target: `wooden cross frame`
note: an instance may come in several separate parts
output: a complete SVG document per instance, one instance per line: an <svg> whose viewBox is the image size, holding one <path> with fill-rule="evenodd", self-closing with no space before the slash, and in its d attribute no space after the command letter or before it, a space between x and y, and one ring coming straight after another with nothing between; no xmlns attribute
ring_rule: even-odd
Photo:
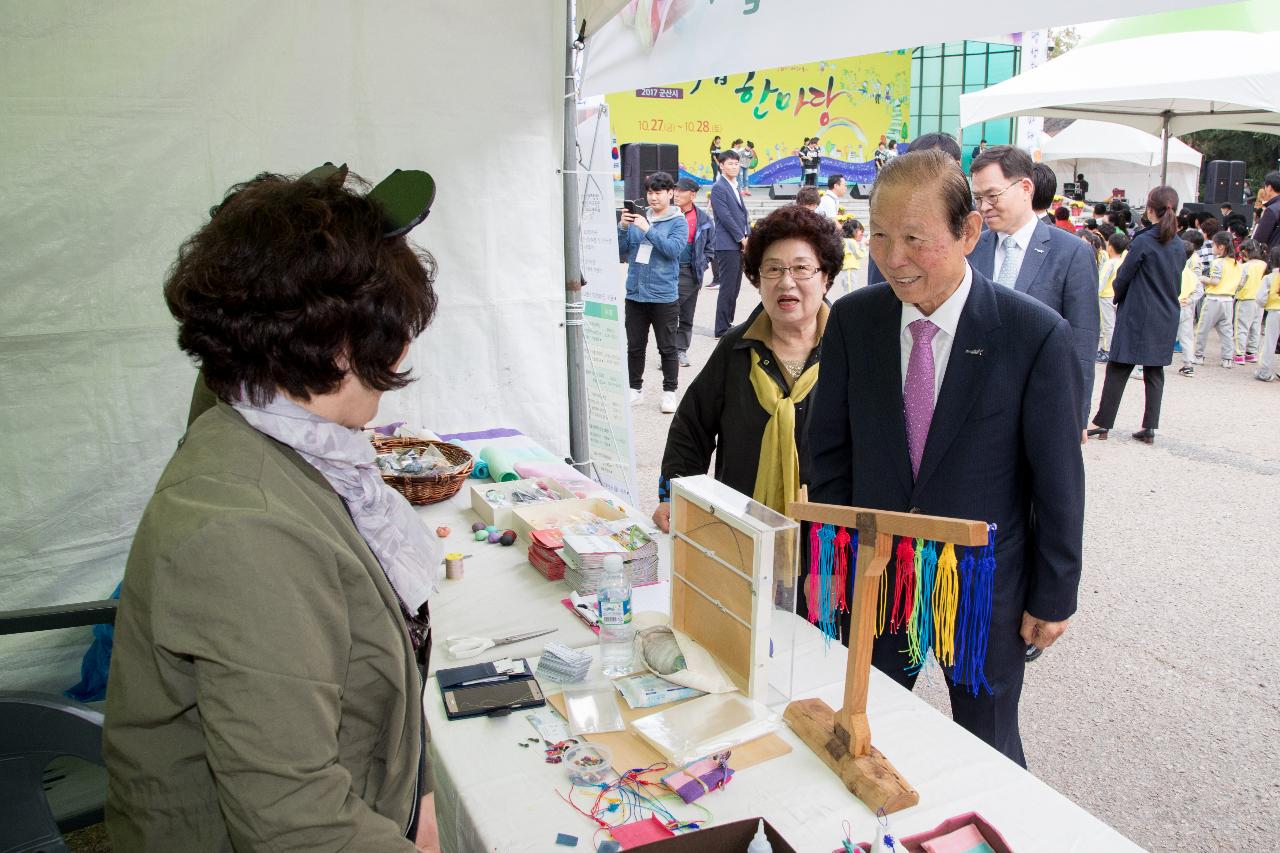
<svg viewBox="0 0 1280 853"><path fill-rule="evenodd" d="M787 504L787 516L799 521L858 529L858 542L843 707L837 712L820 699L791 701L783 715L797 735L843 780L850 791L871 809L892 813L919 803L919 795L872 744L866 709L879 582L887 568L895 536L924 539L973 547L988 544L988 526L985 522L812 503L802 493L800 501Z"/></svg>

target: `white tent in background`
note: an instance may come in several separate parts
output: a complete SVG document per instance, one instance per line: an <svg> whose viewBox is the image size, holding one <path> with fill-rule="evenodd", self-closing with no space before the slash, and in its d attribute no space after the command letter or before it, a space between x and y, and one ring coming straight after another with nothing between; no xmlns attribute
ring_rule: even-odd
<svg viewBox="0 0 1280 853"><path fill-rule="evenodd" d="M1105 122L1078 120L1042 145L1042 161L1053 169L1060 185L1074 181L1077 174L1083 173L1090 184L1090 198L1106 198L1113 188L1123 188L1128 199L1140 203L1150 189L1161 184L1162 140L1158 137L1129 126ZM1169 146L1168 176L1166 182L1176 190L1181 201L1196 201L1202 154L1177 139L1171 139Z"/></svg>
<svg viewBox="0 0 1280 853"><path fill-rule="evenodd" d="M1118 21L1084 44L1034 70L981 91L960 96L960 124L965 127L1001 117L1024 115L1096 120L1123 124L1170 137L1208 128L1248 130L1280 134L1280 52L1275 50L1274 0L1248 1Z"/></svg>

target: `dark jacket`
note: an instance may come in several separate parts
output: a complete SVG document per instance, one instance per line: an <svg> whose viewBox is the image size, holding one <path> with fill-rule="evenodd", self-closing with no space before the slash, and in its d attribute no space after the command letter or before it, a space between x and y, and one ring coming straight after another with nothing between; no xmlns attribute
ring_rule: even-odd
<svg viewBox="0 0 1280 853"><path fill-rule="evenodd" d="M747 211L737 191L729 185L727 178L718 177L711 187L710 202L715 221L714 249L719 250L723 249L728 250L741 249L741 241L750 231Z"/></svg>
<svg viewBox="0 0 1280 853"><path fill-rule="evenodd" d="M695 235L692 250L692 261L691 266L695 274L695 280L700 284L710 262L711 245L715 226L708 213L702 208L695 204L694 208L696 215Z"/></svg>
<svg viewBox="0 0 1280 853"><path fill-rule="evenodd" d="M1157 239L1158 229L1153 226L1141 230L1134 238L1114 280L1114 300L1117 307L1116 323L1109 356L1115 363L1155 366L1170 365L1180 314L1181 273L1186 261L1185 247L1176 236L1163 245Z"/></svg>
<svg viewBox="0 0 1280 853"><path fill-rule="evenodd" d="M1031 245L1026 249L1014 289L1038 300L1067 320L1072 330L1081 381L1082 394L1076 405L1080 429L1086 428L1094 379L1100 320L1097 298L1098 288L1097 259L1093 251L1082 239L1061 229L1038 222L1031 237ZM993 269L998 233L989 230L983 232L968 259L975 272L994 280L999 271Z"/></svg>
<svg viewBox="0 0 1280 853"><path fill-rule="evenodd" d="M1280 196L1276 196L1266 203L1262 214L1253 232L1253 238L1268 247L1268 251L1280 246Z"/></svg>
<svg viewBox="0 0 1280 853"><path fill-rule="evenodd" d="M760 406L750 380L751 354L753 350L760 355L762 368L786 395L788 387L776 359L763 342L744 337L763 312L762 304L755 309L745 322L731 329L720 340L708 361L683 396L670 427L662 462L659 486L659 500L669 500L669 479L707 473L714 452L715 458L714 478L744 494L753 495L760 456L760 443L770 415ZM811 392L796 408L795 430L800 463L800 482L808 483L807 420L814 396ZM806 367L819 359L820 343L808 356Z"/></svg>
<svg viewBox="0 0 1280 853"><path fill-rule="evenodd" d="M1069 325L1041 303L994 283L975 270L931 423L918 477L913 480L905 429L899 340L901 304L888 285L867 286L842 298L833 306L824 336L820 375L809 420L811 463L810 499L818 502L986 521L998 524L991 644L986 672L993 685L1006 667L1021 670L1025 645L1017 634L1023 609L1044 620L1061 621L1075 613L1082 556L1084 473L1077 424L1061 416L1077 399L1079 381Z"/></svg>

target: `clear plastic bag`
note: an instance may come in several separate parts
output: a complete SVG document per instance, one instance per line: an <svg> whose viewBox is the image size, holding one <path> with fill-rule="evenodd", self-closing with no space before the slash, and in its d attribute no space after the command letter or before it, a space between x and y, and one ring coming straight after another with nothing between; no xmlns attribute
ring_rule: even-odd
<svg viewBox="0 0 1280 853"><path fill-rule="evenodd" d="M612 683L608 681L594 681L565 686L563 692L570 731L574 736L622 731L626 728Z"/></svg>
<svg viewBox="0 0 1280 853"><path fill-rule="evenodd" d="M703 696L668 709L633 721L631 727L673 764L683 766L699 758L728 750L777 730L781 725L781 718L765 706L739 693L722 693Z"/></svg>

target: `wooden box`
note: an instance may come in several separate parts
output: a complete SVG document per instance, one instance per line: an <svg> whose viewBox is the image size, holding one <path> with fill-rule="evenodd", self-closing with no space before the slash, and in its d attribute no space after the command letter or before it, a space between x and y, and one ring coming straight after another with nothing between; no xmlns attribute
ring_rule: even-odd
<svg viewBox="0 0 1280 853"><path fill-rule="evenodd" d="M558 526L563 523L571 523L574 518L589 513L608 520L621 519L627 517L626 507L600 498L573 499L530 505L512 512L510 526L527 546L530 541L529 535L532 530ZM636 523L646 526L637 519Z"/></svg>
<svg viewBox="0 0 1280 853"><path fill-rule="evenodd" d="M511 528L514 511L522 507L537 507L545 504L504 504L491 501L488 496L495 491L506 497L519 490L537 492L536 483L542 482L548 490L559 496L558 500L574 499L574 495L559 482L551 478L538 478L496 482L475 483L471 485L471 508L485 525L494 525L501 529Z"/></svg>
<svg viewBox="0 0 1280 853"><path fill-rule="evenodd" d="M742 693L761 703L770 703L769 675L771 617L775 598L775 581L780 587L791 586L785 596L794 594L799 524L706 475L676 479L671 482L673 551L671 612L673 626L709 651Z"/></svg>

